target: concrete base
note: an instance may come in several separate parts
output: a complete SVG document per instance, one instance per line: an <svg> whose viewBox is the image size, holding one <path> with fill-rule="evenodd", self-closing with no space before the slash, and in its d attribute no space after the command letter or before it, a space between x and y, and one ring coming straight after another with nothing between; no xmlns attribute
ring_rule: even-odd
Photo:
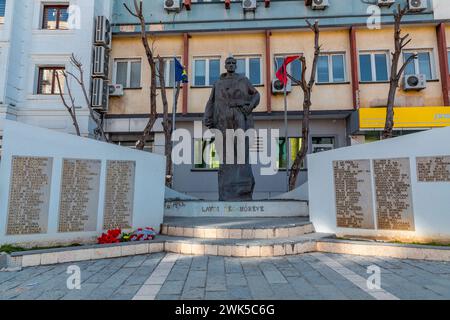
<svg viewBox="0 0 450 320"><path fill-rule="evenodd" d="M7 255L3 253L0 253L0 270L7 267Z"/></svg>
<svg viewBox="0 0 450 320"><path fill-rule="evenodd" d="M299 236L284 238L262 239L215 239L163 236L159 236L156 241L89 246L40 250L13 253L7 256L8 260L7 266L9 270L42 265L46 265L129 256L160 252L168 252L186 255L205 255L231 257L270 257L296 255L311 252L331 253L355 255L431 261L445 261L450 262L450 248L439 246L381 243L366 241L354 241L334 239L331 234L311 233Z"/></svg>
<svg viewBox="0 0 450 320"><path fill-rule="evenodd" d="M205 201L201 200L195 200L191 201L185 200L177 201L166 201L164 216L167 217L250 217L309 217L308 204L306 201L286 201L278 200L256 201L234 202Z"/></svg>
<svg viewBox="0 0 450 320"><path fill-rule="evenodd" d="M180 237L210 239L270 239L296 237L314 232L314 228L307 218L301 218L297 217L291 218L215 218L208 217L194 218L170 218L166 217L161 229L161 234L171 236Z"/></svg>

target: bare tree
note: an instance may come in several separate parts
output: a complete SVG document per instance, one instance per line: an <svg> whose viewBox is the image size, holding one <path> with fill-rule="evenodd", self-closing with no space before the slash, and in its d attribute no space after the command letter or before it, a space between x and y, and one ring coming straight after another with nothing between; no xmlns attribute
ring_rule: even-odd
<svg viewBox="0 0 450 320"><path fill-rule="evenodd" d="M136 149L143 150L147 141L151 134L154 125L156 121L158 116L157 112L156 91L156 79L157 73L155 61L153 52L152 48L149 43L147 36L146 27L146 23L145 18L143 12L143 5L142 1L134 0L133 2L134 6L134 10L131 10L124 2L123 4L127 11L133 16L138 19L140 23L141 33L141 40L145 50L147 59L151 70L150 97L150 113L148 122L146 126L143 131L142 135L136 143Z"/></svg>
<svg viewBox="0 0 450 320"><path fill-rule="evenodd" d="M84 74L83 65L79 59L72 53L70 60L71 64L76 70L77 74L73 73L69 71L61 71L64 77L65 81L65 85L70 101L70 106L64 96L60 80L58 76L56 77L59 89L59 94L64 105L68 111L73 121L78 135L81 135L76 115L75 99L74 99L70 85L69 77L74 79L81 89L85 102L90 114L90 118L95 122L96 126L94 130L94 135L96 139L102 140L108 142L108 138L105 133L103 129L103 116L95 111L92 107L91 103L86 86L84 80Z"/></svg>
<svg viewBox="0 0 450 320"><path fill-rule="evenodd" d="M321 51L321 47L319 44L320 31L319 26L319 22L317 21L312 25L307 19L306 21L309 27L314 33L314 56L309 81L306 80L306 74L307 66L305 57L301 55L300 60L302 64L302 71L301 80L298 80L288 74L288 76L292 81L300 86L303 92L303 109L302 132L301 148L297 154L289 175L289 190L293 190L296 186L299 170L300 172L301 165L304 161L308 151L308 146L310 126L309 124L310 118L310 108L312 104L311 100L313 85L314 87L318 60ZM288 147L288 142L286 142L286 147Z"/></svg>
<svg viewBox="0 0 450 320"><path fill-rule="evenodd" d="M77 135L81 137L81 134L76 114L76 109L75 100L72 94L72 92L69 84L68 77L65 71L58 71L58 73L56 76L58 87L60 97L71 118ZM67 89L67 93L69 97L70 102L70 106L64 96L64 94L60 79L60 75L64 76L65 86Z"/></svg>
<svg viewBox="0 0 450 320"><path fill-rule="evenodd" d="M392 54L392 58L390 80L390 85L387 103L387 109L385 127L382 136L383 139L391 138L394 125L394 110L395 98L400 79L408 64L418 57L414 52L403 64L399 70L399 60L404 48L412 41L409 34L402 36L401 33L401 24L403 17L410 11L407 5L402 9L399 3L397 9L394 15L394 37L395 49Z"/></svg>
<svg viewBox="0 0 450 320"><path fill-rule="evenodd" d="M161 96L163 108L163 117L162 124L164 132L165 138L165 145L166 167L166 186L172 187L173 179L173 170L172 153L173 141L172 143L173 125L172 120L169 114L169 109L165 84L165 66L164 59L158 55L157 59L158 61L158 73L160 85ZM178 99L180 88L180 83L178 83L174 104Z"/></svg>

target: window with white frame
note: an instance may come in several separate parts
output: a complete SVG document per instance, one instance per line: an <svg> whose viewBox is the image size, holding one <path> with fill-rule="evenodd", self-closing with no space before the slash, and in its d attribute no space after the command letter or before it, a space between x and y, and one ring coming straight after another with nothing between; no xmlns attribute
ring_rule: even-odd
<svg viewBox="0 0 450 320"><path fill-rule="evenodd" d="M287 66L287 73L293 77L297 80L301 80L302 74L302 64L300 60L296 59ZM274 59L275 64L274 65L274 75L281 68L283 64L285 59L288 55L276 55Z"/></svg>
<svg viewBox="0 0 450 320"><path fill-rule="evenodd" d="M124 88L141 88L141 59L116 59L115 64L114 83L123 85Z"/></svg>
<svg viewBox="0 0 450 320"><path fill-rule="evenodd" d="M164 63L164 70L165 86L171 88L173 88L175 76L174 71L175 73L174 66L175 68L174 62L174 58L172 57L170 58L165 58L163 59ZM157 86L160 87L159 70L159 63L157 60L156 65L157 69L158 67L158 72L156 80ZM178 60L181 61L181 57L177 57Z"/></svg>
<svg viewBox="0 0 450 320"><path fill-rule="evenodd" d="M248 78L253 85L258 85L262 84L262 77L261 58L256 56L251 56L247 57L236 57L237 64L236 73L244 75Z"/></svg>
<svg viewBox="0 0 450 320"><path fill-rule="evenodd" d="M434 67L432 51L430 50L425 50L423 51L408 51L403 53L403 58L405 62L406 60L416 52L417 52L417 59L412 60L408 65L405 70L404 74L407 75L420 74L424 74L427 80L435 79Z"/></svg>
<svg viewBox="0 0 450 320"><path fill-rule="evenodd" d="M217 57L213 58L194 58L194 86L212 86L220 77L220 58Z"/></svg>
<svg viewBox="0 0 450 320"><path fill-rule="evenodd" d="M375 82L388 81L389 76L388 73L388 52L378 51L380 52L361 52L359 55L360 82Z"/></svg>
<svg viewBox="0 0 450 320"><path fill-rule="evenodd" d="M345 53L331 53L329 54L324 54L320 55L318 59L317 70L317 83L334 83L345 82L346 80Z"/></svg>

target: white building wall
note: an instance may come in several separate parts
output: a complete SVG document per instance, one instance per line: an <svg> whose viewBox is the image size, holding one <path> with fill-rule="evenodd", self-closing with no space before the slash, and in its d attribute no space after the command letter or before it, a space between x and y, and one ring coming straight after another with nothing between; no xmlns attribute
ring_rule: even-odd
<svg viewBox="0 0 450 320"><path fill-rule="evenodd" d="M6 4L5 16L0 23L0 119L5 117L7 113L6 102L6 86L7 82L8 62L9 57L10 53L10 40L11 36L12 26L14 7L16 7L18 2L16 1L7 1Z"/></svg>
<svg viewBox="0 0 450 320"><path fill-rule="evenodd" d="M450 19L450 6L448 0L433 0L434 18L437 20L443 20Z"/></svg>
<svg viewBox="0 0 450 320"><path fill-rule="evenodd" d="M70 62L70 57L72 53L84 64L84 79L87 89L90 90L90 80L92 56L92 49L95 15L102 15L111 16L113 0L78 0L52 1L51 4L67 4L80 7L71 12L80 12L80 16L73 16L75 21L79 20L79 27L68 30L42 30L43 5L50 2L39 0L19 1L13 1L9 0L7 9L8 13L5 19L4 29L1 37L7 38L6 42L9 49L5 55L1 54L0 58L7 62L1 65L5 70L4 82L5 94L0 96L4 98L4 107L0 112L0 118L7 118L34 125L69 133L75 132L72 122L58 95L50 96L36 94L38 71L39 66L64 65L67 71L76 73ZM76 111L82 135L89 135L89 114L83 93L75 80L71 79L70 84L76 103L81 108ZM2 127L0 122L0 132Z"/></svg>

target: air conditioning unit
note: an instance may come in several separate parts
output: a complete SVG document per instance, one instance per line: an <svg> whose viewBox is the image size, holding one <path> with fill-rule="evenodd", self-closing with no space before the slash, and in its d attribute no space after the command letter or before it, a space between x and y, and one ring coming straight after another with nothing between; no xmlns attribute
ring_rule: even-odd
<svg viewBox="0 0 450 320"><path fill-rule="evenodd" d="M410 91L414 90L417 91L425 89L427 86L426 75L422 74L416 74L414 75L405 75L404 79L403 80L403 90L406 91Z"/></svg>
<svg viewBox="0 0 450 320"><path fill-rule="evenodd" d="M124 90L123 85L119 84L112 84L114 85L109 85L109 96L123 96L124 94Z"/></svg>
<svg viewBox="0 0 450 320"><path fill-rule="evenodd" d="M257 1L255 0L242 0L242 6L244 11L255 11L257 7Z"/></svg>
<svg viewBox="0 0 450 320"><path fill-rule="evenodd" d="M109 54L108 49L102 46L96 46L94 47L93 68L93 77L102 77L107 78L109 74Z"/></svg>
<svg viewBox="0 0 450 320"><path fill-rule="evenodd" d="M311 4L311 8L314 10L323 10L329 7L329 0L312 0Z"/></svg>
<svg viewBox="0 0 450 320"><path fill-rule="evenodd" d="M283 94L284 92L284 86L282 82L278 79L273 79L272 82L272 94ZM288 80L286 87L286 92L289 93L292 91L292 84L291 80Z"/></svg>
<svg viewBox="0 0 450 320"><path fill-rule="evenodd" d="M378 6L381 7L390 7L394 4L395 4L396 1L394 0L378 0Z"/></svg>
<svg viewBox="0 0 450 320"><path fill-rule="evenodd" d="M181 0L164 0L164 6L165 10L169 11L173 11L178 12L181 10Z"/></svg>
<svg viewBox="0 0 450 320"><path fill-rule="evenodd" d="M408 0L409 10L415 12L422 11L428 8L428 4L427 1L429 0Z"/></svg>
<svg viewBox="0 0 450 320"><path fill-rule="evenodd" d="M95 28L95 32L94 43L97 45L110 46L111 42L111 26L109 20L104 16L98 16L96 17Z"/></svg>
<svg viewBox="0 0 450 320"><path fill-rule="evenodd" d="M98 110L105 111L107 110L108 102L109 90L107 81L103 79L99 78L94 78L92 84L92 93L91 102L92 108Z"/></svg>

